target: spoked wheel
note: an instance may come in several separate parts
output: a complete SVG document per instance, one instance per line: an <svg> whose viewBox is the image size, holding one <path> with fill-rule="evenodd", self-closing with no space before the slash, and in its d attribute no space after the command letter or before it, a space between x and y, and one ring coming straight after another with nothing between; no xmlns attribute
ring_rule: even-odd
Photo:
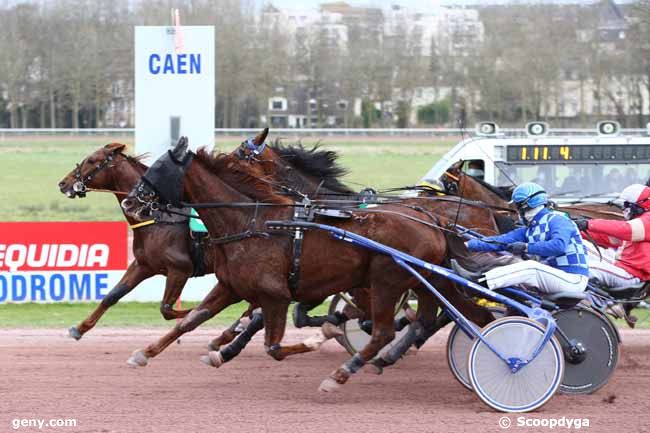
<svg viewBox="0 0 650 433"><path fill-rule="evenodd" d="M469 378L468 367L468 357L471 349L474 342L473 338L469 337L456 323L450 333L447 342L447 358L449 367L452 373L458 382L466 388L471 390L472 386ZM506 308L495 306L489 308L496 319L504 317ZM480 332L479 328L473 324L478 331Z"/></svg>
<svg viewBox="0 0 650 433"><path fill-rule="evenodd" d="M507 412L527 412L539 408L551 398L561 384L564 371L564 360L561 347L554 335L543 347L535 359L515 373L512 373L507 364L488 348L480 339L476 339L469 354L468 367L470 381L474 390L482 401L496 410ZM519 317L506 317L494 321L483 328L482 335L493 348L507 359L511 358L528 359L544 336L544 326L530 319Z"/></svg>
<svg viewBox="0 0 650 433"><path fill-rule="evenodd" d="M558 329L555 334L558 338L564 353L565 361L565 374L559 392L570 394L588 394L594 392L606 384L616 368L619 356L618 339L611 323L602 315L588 308L576 307L570 309L559 311L553 314L557 323Z"/></svg>
<svg viewBox="0 0 650 433"><path fill-rule="evenodd" d="M338 326L343 330L344 335L336 337L336 341L340 344L352 355L356 354L369 343L371 336L361 329L357 319L352 319ZM335 295L330 303L329 314L332 314L337 311L341 312L348 302L339 295ZM377 356L381 356L393 346L397 340L403 336L408 331L408 326L395 333L395 337L393 341L380 350ZM405 316L404 310L400 307L408 300L405 299L397 305L395 319L399 319Z"/></svg>
<svg viewBox="0 0 650 433"><path fill-rule="evenodd" d="M450 333L447 342L447 358L449 367L456 380L467 389L472 390L472 386L470 380L468 370L468 356L475 340L468 336L456 323ZM472 324L479 333L479 328Z"/></svg>

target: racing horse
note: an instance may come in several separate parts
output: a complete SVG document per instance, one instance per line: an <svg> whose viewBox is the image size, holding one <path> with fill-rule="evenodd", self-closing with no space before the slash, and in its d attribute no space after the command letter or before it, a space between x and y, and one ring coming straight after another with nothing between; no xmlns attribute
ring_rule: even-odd
<svg viewBox="0 0 650 433"><path fill-rule="evenodd" d="M515 219L517 215L515 207L509 203L513 187L497 187L467 174L461 169L464 161L460 160L455 163L441 176L440 180L445 188L445 192L461 196L466 199L480 201L492 206L497 210L510 215ZM555 209L567 213L573 218L601 218L623 220L623 215L621 209L612 203L592 203L559 204Z"/></svg>
<svg viewBox="0 0 650 433"><path fill-rule="evenodd" d="M184 317L190 310L174 310L173 306L180 294L188 278L201 275L213 269L213 255L204 251L197 253L196 249L208 248L205 244L195 244L188 226L188 218L157 212L145 224L135 222L131 217L125 216L134 232L133 249L134 259L118 283L104 298L92 313L77 325L69 328L69 336L78 340L86 333L92 329L103 315L124 296L134 289L140 282L154 275L161 274L167 277L165 290L160 308L163 318L170 320ZM125 144L111 143L91 153L58 183L59 190L69 198L84 197L88 191L99 191L112 193L119 201L131 190L148 167L141 162L139 157L132 157L124 153ZM209 344L218 347L231 341L237 336L237 326L231 326ZM248 317L256 306L250 306L241 317Z"/></svg>
<svg viewBox="0 0 650 433"><path fill-rule="evenodd" d="M195 154L187 151L187 141L181 140L175 147L153 164L122 204L126 212L135 218L153 204L178 206L185 205L184 198L194 205L212 236L221 241L214 252L219 256L214 269L220 282L193 311L157 342L133 354L145 363L184 333L192 330L231 304L243 299L261 306L264 312L265 346L267 353L277 360L283 359L295 350L290 346L283 347L280 343L284 335L288 305L292 299L307 303L319 303L331 294L360 287L369 287L371 301L372 337L368 345L324 380L319 389L331 392L344 383L394 337L394 304L407 289L415 287L418 294L426 295L416 279L404 271L389 257L342 244L321 232L305 232L301 278L295 290L291 291L287 278L291 267L290 260L291 242L289 237L261 230L265 221L292 219L294 202L275 191L260 170L228 154L211 155L202 149ZM433 263L443 263L446 257L446 241L444 232L420 224L420 213L414 210L388 204L373 212L362 209L350 211L350 219L331 221L338 227L356 232ZM418 309L418 318L433 317L432 303L422 302ZM474 319L483 324L492 319L488 317ZM436 281L437 286L444 287L441 281Z"/></svg>
<svg viewBox="0 0 650 433"><path fill-rule="evenodd" d="M134 231L133 246L134 259L130 264L125 273L115 287L111 289L92 313L77 325L69 328L69 336L78 340L93 327L104 314L124 296L133 290L139 283L152 276L161 274L166 276L165 292L159 309L163 317L168 320L185 317L191 310L175 310L173 307L189 277L204 274L203 270L213 269L213 255L205 254L198 260L192 260L191 247L192 240L188 229L187 218L158 213L145 224L137 223L131 216L123 214ZM84 197L88 191L99 190L113 193L118 201L118 205L148 168L137 158L124 154L125 144L111 143L91 153L58 183L59 190L69 198Z"/></svg>
<svg viewBox="0 0 650 433"><path fill-rule="evenodd" d="M358 194L342 184L339 178L347 172L336 163L338 156L334 151L319 150L317 146L311 149L305 149L301 144L284 146L277 139L274 144L266 145L265 140L268 134L267 127L260 134L243 142L233 153L252 164L258 164L269 177L282 179L281 190L299 200L322 198L328 199L340 205L361 200L373 200L373 197L365 193ZM402 205L422 208L451 224L451 219L484 234L495 234L497 228L493 216L481 205L467 201L461 202L455 198L439 197L434 199L414 199L400 200ZM342 315L311 318L305 314L315 305L304 306L299 303L294 309L294 322L300 322L300 315L304 316L303 322L312 326L318 326L325 321L338 325L353 318L364 321L367 316L369 302L366 291L356 290L353 296L355 308L347 303ZM250 317L249 320L239 319L228 330L241 329L240 321L248 326L243 336L231 347L221 350L216 343L223 340L223 334L209 345L210 355L201 359L207 364L218 367L238 354L248 342L254 333L262 329L261 317ZM427 330L430 335L448 322L448 318L444 316L445 321L436 321L436 328ZM393 364L408 347L402 345L404 350L393 356ZM325 339L330 338L335 335L331 330L322 334ZM310 340L310 344L318 345L322 341ZM419 337L421 345L426 337ZM399 323L400 328L406 324ZM412 325L417 328L419 323ZM409 317L409 322L415 321Z"/></svg>

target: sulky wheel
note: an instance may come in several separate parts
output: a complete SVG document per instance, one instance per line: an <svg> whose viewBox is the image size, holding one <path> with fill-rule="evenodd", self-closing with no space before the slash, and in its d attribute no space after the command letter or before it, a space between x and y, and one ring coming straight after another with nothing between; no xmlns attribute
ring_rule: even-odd
<svg viewBox="0 0 650 433"><path fill-rule="evenodd" d="M347 321L339 326L343 330L344 335L336 337L336 341L340 344L352 355L357 353L370 342L371 336L362 329L359 325L358 320L353 319ZM332 299L328 313L332 314L337 311L342 311L347 302L339 295L335 295ZM400 330L395 332L395 337L393 341L380 350L377 356L381 356L393 346L395 342L407 332L408 326ZM399 319L405 316L403 308L398 308L395 318Z"/></svg>
<svg viewBox="0 0 650 433"><path fill-rule="evenodd" d="M466 388L471 390L472 388L467 367L468 365L468 356L473 344L473 338L468 336L456 323L449 334L446 348L448 364L452 373L458 382ZM506 312L505 308L497 306L490 306L489 309L496 319L504 317ZM479 328L473 324L478 331Z"/></svg>
<svg viewBox="0 0 650 433"><path fill-rule="evenodd" d="M564 370L564 361L561 346L554 335L542 349L535 359L515 373L482 341L477 338L470 351L468 362L469 377L472 387L482 401L496 410L506 412L527 412L537 409L547 402L556 392L562 381ZM517 358L525 360L530 357L544 336L544 327L536 321L521 317L506 317L494 321L484 327L482 331L483 338L505 358Z"/></svg>
<svg viewBox="0 0 650 433"><path fill-rule="evenodd" d="M468 367L468 357L474 342L473 338L469 337L456 323L450 333L447 342L447 358L449 367L456 380L467 389L472 390L472 386L469 378ZM480 330L477 326L476 328L480 333Z"/></svg>
<svg viewBox="0 0 650 433"><path fill-rule="evenodd" d="M594 392L606 384L616 368L619 353L617 336L612 324L602 315L588 308L578 307L556 312L553 315L557 323L558 328L555 333L563 350L565 358L565 371L564 378L560 387L560 392L568 394L588 394Z"/></svg>

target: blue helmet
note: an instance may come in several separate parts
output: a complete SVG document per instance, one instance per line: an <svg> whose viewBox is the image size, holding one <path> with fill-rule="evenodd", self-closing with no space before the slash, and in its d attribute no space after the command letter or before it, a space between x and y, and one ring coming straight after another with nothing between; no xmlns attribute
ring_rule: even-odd
<svg viewBox="0 0 650 433"><path fill-rule="evenodd" d="M519 185L515 188L512 194L512 201L509 203L514 203L518 209L522 210L534 208L548 203L548 196L541 185L531 182L527 182Z"/></svg>

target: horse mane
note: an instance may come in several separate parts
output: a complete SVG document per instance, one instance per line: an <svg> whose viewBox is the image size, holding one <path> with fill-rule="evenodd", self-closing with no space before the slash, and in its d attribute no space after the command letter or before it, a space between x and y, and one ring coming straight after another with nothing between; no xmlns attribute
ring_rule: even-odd
<svg viewBox="0 0 650 433"><path fill-rule="evenodd" d="M221 177L224 181L234 189L252 199L262 202L285 204L292 202L287 197L277 194L273 188L273 183L266 178L259 168L241 161L236 156L226 153L211 153L204 146L195 153L195 160L197 160L205 166L213 173Z"/></svg>
<svg viewBox="0 0 650 433"><path fill-rule="evenodd" d="M498 187L491 184L485 181L480 179L473 176L469 176L474 180L487 189L506 201L510 201L511 196L512 187Z"/></svg>
<svg viewBox="0 0 650 433"><path fill-rule="evenodd" d="M142 162L142 160L150 156L150 154L148 153L144 153L139 155L131 156L127 154L120 152L118 152L118 154L124 157L128 161L132 163L139 169L146 171L149 167Z"/></svg>
<svg viewBox="0 0 650 433"><path fill-rule="evenodd" d="M270 146L279 156L302 172L322 180L324 187L334 192L348 194L355 192L342 183L341 178L349 172L339 165L337 160L339 155L333 151L320 149L320 143L318 143L310 149L305 148L300 141L293 145L282 145L280 139L276 139Z"/></svg>

